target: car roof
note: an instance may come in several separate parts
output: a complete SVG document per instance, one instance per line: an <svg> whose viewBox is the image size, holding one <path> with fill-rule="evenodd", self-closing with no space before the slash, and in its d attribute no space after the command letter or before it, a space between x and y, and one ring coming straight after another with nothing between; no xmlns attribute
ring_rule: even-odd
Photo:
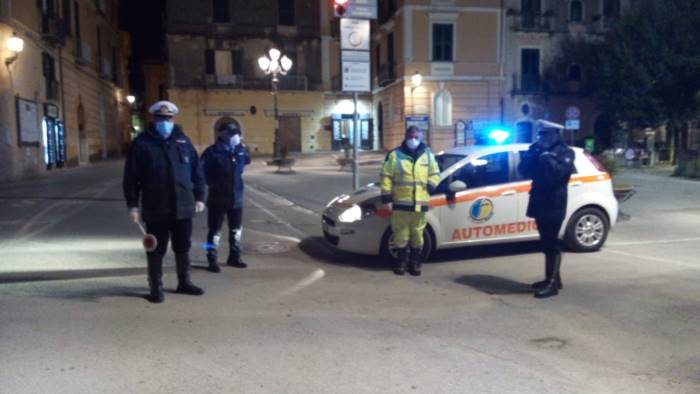
<svg viewBox="0 0 700 394"><path fill-rule="evenodd" d="M486 145L473 145L450 148L436 154L450 154L470 156L478 155L482 155L507 151L512 151L527 150L531 144L520 143L518 144ZM580 151L582 148L574 147L569 147L576 151Z"/></svg>

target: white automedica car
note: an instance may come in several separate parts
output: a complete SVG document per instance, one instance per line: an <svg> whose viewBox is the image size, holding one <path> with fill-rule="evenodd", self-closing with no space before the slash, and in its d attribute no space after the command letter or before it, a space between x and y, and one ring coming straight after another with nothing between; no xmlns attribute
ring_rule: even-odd
<svg viewBox="0 0 700 394"><path fill-rule="evenodd" d="M526 216L531 180L524 178L517 170L522 155L529 147L525 144L474 146L454 148L436 155L441 171L439 185L431 196L424 242L423 257L427 258L434 250L464 246L535 240L539 238L534 220ZM595 251L602 247L610 229L617 220L618 204L614 196L610 176L594 158L579 148L573 148L576 156L575 171L569 183L567 213L560 234L570 249L581 252ZM395 255L391 243L390 210L380 202L380 188L373 183L355 192L336 197L327 206L322 217L322 225L326 241L340 250L364 254Z"/></svg>

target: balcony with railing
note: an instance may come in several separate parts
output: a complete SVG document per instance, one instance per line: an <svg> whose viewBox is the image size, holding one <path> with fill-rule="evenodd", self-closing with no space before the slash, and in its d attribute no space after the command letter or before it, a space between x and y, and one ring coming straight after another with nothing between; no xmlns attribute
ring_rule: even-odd
<svg viewBox="0 0 700 394"><path fill-rule="evenodd" d="M510 26L513 31L518 32L540 32L549 33L553 32L554 27L553 18L553 14L550 12L541 13L537 12L524 12L509 10L508 14L511 18Z"/></svg>
<svg viewBox="0 0 700 394"><path fill-rule="evenodd" d="M66 37L66 30L64 21L56 15L42 15L42 39L53 46L61 46L65 45Z"/></svg>
<svg viewBox="0 0 700 394"><path fill-rule="evenodd" d="M240 75L216 75L210 74L205 76L203 85L207 88L222 89L259 90L271 90L271 85L270 77L259 78ZM279 77L278 90L293 91L307 91L309 88L308 78L304 75L288 75ZM179 87L197 87L198 83L182 84L176 81L175 85Z"/></svg>
<svg viewBox="0 0 700 394"><path fill-rule="evenodd" d="M377 75L377 82L378 86L383 87L388 85L392 83L396 80L395 65L393 62L386 62L380 66Z"/></svg>

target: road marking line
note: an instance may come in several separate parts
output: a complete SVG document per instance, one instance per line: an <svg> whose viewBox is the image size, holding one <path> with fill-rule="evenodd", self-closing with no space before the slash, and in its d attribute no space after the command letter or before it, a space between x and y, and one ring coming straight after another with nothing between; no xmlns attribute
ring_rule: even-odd
<svg viewBox="0 0 700 394"><path fill-rule="evenodd" d="M646 241L637 241L623 242L607 243L608 246L631 246L636 245L659 244L669 244L676 243L693 242L700 241L700 236L695 238L688 238L673 240L668 240Z"/></svg>
<svg viewBox="0 0 700 394"><path fill-rule="evenodd" d="M290 288L280 293L277 298L286 297L294 294L300 291L316 282L324 277L325 277L325 271L319 268L303 279Z"/></svg>
<svg viewBox="0 0 700 394"><path fill-rule="evenodd" d="M700 269L700 264L695 264L687 263L679 261L645 255L641 255L619 251L607 249L604 251L611 253L633 258L659 262L667 264L674 264L682 267L694 269Z"/></svg>
<svg viewBox="0 0 700 394"><path fill-rule="evenodd" d="M308 237L308 235L302 231L298 229L291 224L269 210L254 200L248 197L249 202L270 216L278 221L297 234L303 237Z"/></svg>
<svg viewBox="0 0 700 394"><path fill-rule="evenodd" d="M314 211L307 208L301 206L289 200L282 196L263 188L258 185L253 184L248 190L266 200L274 205L288 207L302 213L314 216L315 217L320 217L321 215Z"/></svg>

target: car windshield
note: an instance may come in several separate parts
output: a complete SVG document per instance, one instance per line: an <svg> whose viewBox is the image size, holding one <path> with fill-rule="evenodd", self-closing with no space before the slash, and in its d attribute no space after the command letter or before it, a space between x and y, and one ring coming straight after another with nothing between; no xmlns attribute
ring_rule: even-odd
<svg viewBox="0 0 700 394"><path fill-rule="evenodd" d="M452 154L442 154L435 156L437 161L441 173L442 172L466 157L466 155Z"/></svg>

